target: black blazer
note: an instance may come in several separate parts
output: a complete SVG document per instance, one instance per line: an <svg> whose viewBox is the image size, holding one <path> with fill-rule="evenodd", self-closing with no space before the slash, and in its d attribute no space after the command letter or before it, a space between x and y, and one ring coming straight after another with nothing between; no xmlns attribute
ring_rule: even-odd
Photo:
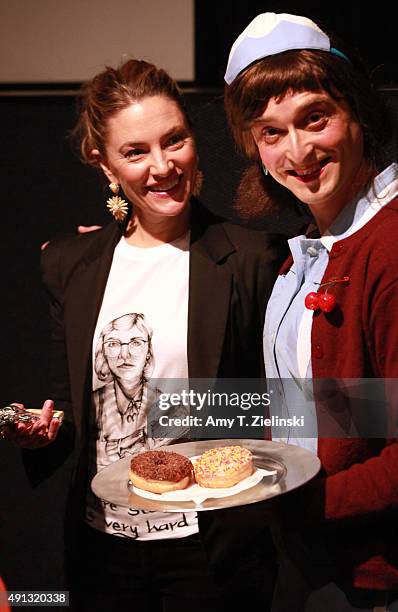
<svg viewBox="0 0 398 612"><path fill-rule="evenodd" d="M278 269L285 256L283 241L277 236L249 230L225 221L206 210L198 202L194 202L192 210L189 286L188 325L188 369L190 378L258 378L263 376L262 336L265 307ZM77 497L84 503L84 495L81 487L85 486L87 432L92 388L92 339L112 260L114 249L125 228L115 222L102 229L88 234L73 236L52 242L43 253L42 264L44 282L49 296L52 331L52 352L50 362L53 398L57 408L65 410L65 420L54 443L43 449L25 452L25 464L31 481L38 483L55 470L73 449L76 454L77 478Z"/></svg>

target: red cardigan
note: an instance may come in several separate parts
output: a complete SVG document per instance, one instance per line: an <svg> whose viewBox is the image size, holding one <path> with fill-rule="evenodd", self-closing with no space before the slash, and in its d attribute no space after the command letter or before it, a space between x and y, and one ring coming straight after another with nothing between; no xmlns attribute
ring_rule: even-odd
<svg viewBox="0 0 398 612"><path fill-rule="evenodd" d="M398 393L393 387L398 387L398 198L378 212L365 226L349 237L335 243L330 253L329 262L322 281L349 276L349 284L336 284L331 291L336 297L338 306L330 314L314 313L311 342L313 372L319 431L318 452L323 468L321 476L296 493L286 497L290 518L295 515L313 530L315 525L321 525L319 534L326 533L329 550L345 584L361 588L387 590L398 590L398 441L394 438L398 424ZM397 379L387 390L389 397L389 411L391 437L383 439L346 438L342 439L322 437L322 403L317 394L324 378L384 378ZM292 496L303 512L296 514L297 507L292 506Z"/></svg>

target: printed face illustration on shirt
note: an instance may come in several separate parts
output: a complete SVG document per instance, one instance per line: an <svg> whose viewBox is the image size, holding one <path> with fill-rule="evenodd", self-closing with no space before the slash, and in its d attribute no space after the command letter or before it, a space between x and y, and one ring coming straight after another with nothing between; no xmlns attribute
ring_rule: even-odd
<svg viewBox="0 0 398 612"><path fill-rule="evenodd" d="M94 361L94 369L97 379L93 391L93 398L95 409L93 431L96 447L96 461L98 466L103 467L111 462L122 458L127 454L133 454L144 448L149 449L159 447L186 434L180 430L164 432L157 422L157 404L161 391L154 380L149 380L153 373L154 363L152 344L152 328L143 314L130 313L114 319L103 328L96 342ZM178 417L186 416L186 406L178 405L173 407Z"/></svg>
<svg viewBox="0 0 398 612"><path fill-rule="evenodd" d="M133 446L145 442L147 383L152 370L153 358L151 341L152 331L146 322L143 314L131 313L115 319L105 326L101 333L96 346L94 366L97 377L104 384L93 393L97 412L96 419L99 445L97 451L99 457L104 451L108 461L123 457Z"/></svg>
<svg viewBox="0 0 398 612"><path fill-rule="evenodd" d="M114 329L103 338L103 351L110 370L121 386L128 389L131 384L135 385L142 380L144 369L147 362L150 338L145 334L135 325L132 329L121 330Z"/></svg>
<svg viewBox="0 0 398 612"><path fill-rule="evenodd" d="M114 320L103 329L98 342L96 352L95 369L99 379L108 382L114 380L128 399L135 396L139 387L148 379L152 365L153 357L151 343L152 332L145 322L144 315L133 313L125 315Z"/></svg>

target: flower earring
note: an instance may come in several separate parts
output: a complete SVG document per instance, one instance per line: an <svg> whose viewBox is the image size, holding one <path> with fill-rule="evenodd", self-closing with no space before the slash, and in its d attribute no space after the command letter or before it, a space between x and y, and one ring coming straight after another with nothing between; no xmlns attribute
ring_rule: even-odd
<svg viewBox="0 0 398 612"><path fill-rule="evenodd" d="M111 213L114 217L116 221L122 221L127 214L128 210L128 203L118 195L119 191L119 185L116 183L110 183L109 188L114 195L107 200L107 207Z"/></svg>

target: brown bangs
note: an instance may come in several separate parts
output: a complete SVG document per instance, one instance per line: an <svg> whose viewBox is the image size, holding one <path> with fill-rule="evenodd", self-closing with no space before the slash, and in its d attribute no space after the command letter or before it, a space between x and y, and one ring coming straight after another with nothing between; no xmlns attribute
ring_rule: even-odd
<svg viewBox="0 0 398 612"><path fill-rule="evenodd" d="M251 122L261 114L271 98L281 99L287 92L316 91L326 90L333 98L337 90L342 93L338 84L331 79L329 62L331 54L327 52L304 50L289 51L265 58L255 63L235 79L231 85L226 87L225 94L225 106L228 120L238 147L245 155L252 159L257 157L257 150L250 133Z"/></svg>
<svg viewBox="0 0 398 612"><path fill-rule="evenodd" d="M305 57L309 52L304 51L299 54L282 53L267 60L267 71L263 70L259 64L254 65L250 75L246 74L248 81L248 86L242 85L244 89L243 106L244 121L250 122L262 113L265 107L271 98L276 98L279 102L287 92L319 91L327 87L327 80L325 72L318 66L313 66L309 60Z"/></svg>
<svg viewBox="0 0 398 612"><path fill-rule="evenodd" d="M296 92L307 91L325 91L334 99L342 97L348 102L353 116L360 124L364 133L365 156L376 168L384 165L384 148L393 131L391 117L381 96L372 86L366 74L348 61L326 51L298 50L291 50L258 61L250 66L233 81L225 90L225 107L228 121L238 148L249 158L258 160L258 153L250 131L251 122L262 113L271 98L281 99L288 91Z"/></svg>

